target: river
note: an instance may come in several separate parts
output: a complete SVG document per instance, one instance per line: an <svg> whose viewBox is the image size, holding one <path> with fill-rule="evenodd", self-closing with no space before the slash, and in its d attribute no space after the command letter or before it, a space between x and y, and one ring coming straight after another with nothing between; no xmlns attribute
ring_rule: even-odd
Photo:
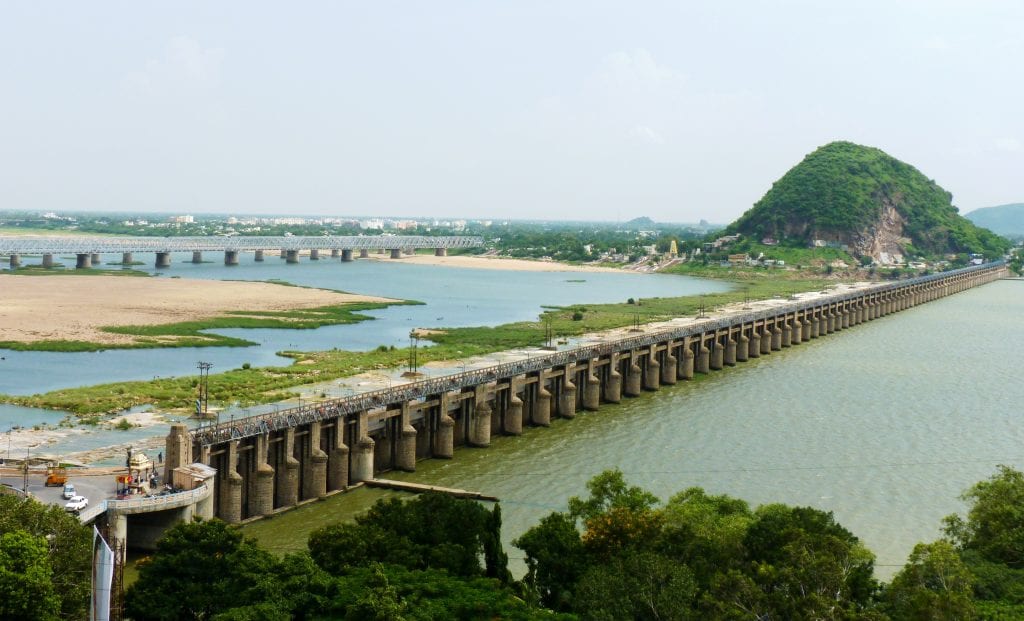
<svg viewBox="0 0 1024 621"><path fill-rule="evenodd" d="M654 392L553 424L550 429L529 429L521 438L498 438L489 449L460 449L452 461L420 461L417 472L386 475L418 482L475 490L498 496L502 503L505 542L518 574L523 571L519 552L509 543L548 512L563 509L569 496L584 494L586 480L607 468L621 468L631 483L643 486L664 499L691 485L739 497L753 504L781 502L830 510L877 555L877 574L886 578L903 565L914 543L938 538L942 516L964 509L957 497L970 485L993 474L998 463L1024 469L1024 427L1020 423L1024 384L1019 379L1024 344L1024 281L1000 281L753 360L732 369ZM372 502L381 492L359 490L246 526L246 531L278 550L302 546L311 528L347 516Z"/></svg>

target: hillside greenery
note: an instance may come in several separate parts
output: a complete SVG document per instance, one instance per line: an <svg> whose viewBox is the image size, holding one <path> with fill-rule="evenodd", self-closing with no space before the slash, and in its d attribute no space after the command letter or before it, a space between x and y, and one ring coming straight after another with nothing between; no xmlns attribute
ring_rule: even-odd
<svg viewBox="0 0 1024 621"><path fill-rule="evenodd" d="M911 241L907 254L919 253L928 256L963 252L983 254L995 259L1006 252L1010 242L987 230L980 228L961 216L952 204L952 195L912 166L896 159L878 149L845 142L834 142L818 148L776 182L763 198L728 228L728 232L737 232L760 239L764 237L808 243L814 239L843 240L872 227L882 216L884 205L892 205L905 221L902 233Z"/></svg>

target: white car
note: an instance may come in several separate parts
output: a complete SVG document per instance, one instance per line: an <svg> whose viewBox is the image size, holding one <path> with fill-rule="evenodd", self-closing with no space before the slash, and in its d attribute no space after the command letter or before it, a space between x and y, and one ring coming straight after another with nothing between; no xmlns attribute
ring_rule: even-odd
<svg viewBox="0 0 1024 621"><path fill-rule="evenodd" d="M83 496L73 496L65 505L65 510L69 512L78 512L88 506L88 499Z"/></svg>
<svg viewBox="0 0 1024 621"><path fill-rule="evenodd" d="M65 483L63 490L63 499L69 500L77 495L75 487L72 483Z"/></svg>

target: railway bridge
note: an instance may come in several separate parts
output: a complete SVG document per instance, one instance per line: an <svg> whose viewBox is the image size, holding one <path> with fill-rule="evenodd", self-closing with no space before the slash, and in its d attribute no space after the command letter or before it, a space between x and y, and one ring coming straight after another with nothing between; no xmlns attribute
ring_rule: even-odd
<svg viewBox="0 0 1024 621"><path fill-rule="evenodd" d="M299 263L301 252L307 252L310 260L319 260L322 253L330 252L330 258L340 258L342 262L350 262L357 256L367 258L371 252L386 253L394 260L420 249L433 249L437 256L446 256L448 249L482 247L482 238L471 236L382 236L320 236L316 237L280 236L255 237L251 236L153 237L0 237L0 254L7 255L9 265L13 269L21 266L23 257L30 255L41 255L41 266L45 268L55 267L54 257L73 254L76 258L76 268L82 269L98 265L104 253L120 253L123 265L133 265L135 253L153 253L155 257L155 268L170 268L172 253L191 253L191 262L203 263L203 252L223 252L225 265L238 265L240 253L252 252L256 262L263 261L267 252L278 252L287 263Z"/></svg>
<svg viewBox="0 0 1024 621"><path fill-rule="evenodd" d="M495 434L520 435L525 425L548 426L554 417L573 418L581 411L589 411L706 373L724 369L818 338L1007 276L1006 266L1000 262L896 282L855 287L842 292L785 301L763 308L692 321L675 327L649 328L630 336L482 368L189 430L185 425L174 425L166 440L167 478L173 469L197 462L217 470L211 480L213 514L229 522L239 522L276 512L374 478L377 473L393 469L413 471L419 459L451 459L457 446L487 447Z"/></svg>

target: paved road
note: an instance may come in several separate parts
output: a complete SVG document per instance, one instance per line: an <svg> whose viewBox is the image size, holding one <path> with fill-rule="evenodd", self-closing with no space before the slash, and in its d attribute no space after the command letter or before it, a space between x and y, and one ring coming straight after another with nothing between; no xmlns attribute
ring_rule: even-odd
<svg viewBox="0 0 1024 621"><path fill-rule="evenodd" d="M84 495L93 504L103 499L114 496L116 489L116 483L114 475L106 474L93 476L77 475L72 475L67 479L75 485L78 495ZM66 501L62 496L63 487L45 487L45 476L38 474L30 474L28 478L28 491L38 500L45 503L58 505L63 507ZM9 485L19 490L23 488L23 476L3 475L0 479L0 483Z"/></svg>

